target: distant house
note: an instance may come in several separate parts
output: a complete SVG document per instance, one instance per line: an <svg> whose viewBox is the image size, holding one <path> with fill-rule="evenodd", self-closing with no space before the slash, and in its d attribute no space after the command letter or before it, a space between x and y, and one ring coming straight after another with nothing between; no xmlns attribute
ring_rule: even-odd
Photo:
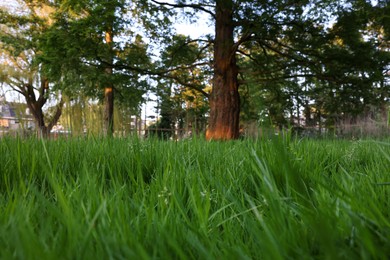
<svg viewBox="0 0 390 260"><path fill-rule="evenodd" d="M10 102L6 102L4 98L0 96L0 130L3 132L15 131L26 130L30 130L35 129L35 124L34 119L28 109L26 103Z"/></svg>

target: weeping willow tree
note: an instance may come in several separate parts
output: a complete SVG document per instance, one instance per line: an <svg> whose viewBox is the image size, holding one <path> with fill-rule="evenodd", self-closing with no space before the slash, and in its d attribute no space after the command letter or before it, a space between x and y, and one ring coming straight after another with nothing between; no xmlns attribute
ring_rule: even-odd
<svg viewBox="0 0 390 260"><path fill-rule="evenodd" d="M0 12L0 81L11 89L24 97L28 107L35 120L39 136L46 137L49 135L50 131L60 118L62 112L63 102L62 97L58 88L60 84L60 79L53 81L43 69L39 55L43 52L39 43L39 37L48 30L52 22L51 16L55 10L51 4L25 0L27 1L18 1L19 5L14 8L1 7ZM56 104L55 108L50 115L45 108L54 102Z"/></svg>
<svg viewBox="0 0 390 260"><path fill-rule="evenodd" d="M57 127L57 133L65 135L78 136L105 136L104 128L105 124L104 120L105 106L96 100L92 100L88 97L84 96L80 96L76 98L65 98L65 102L62 116ZM114 127L113 131L119 136L126 136L138 133L140 124L138 116L139 111L130 108L119 103L118 102L113 111L114 119Z"/></svg>

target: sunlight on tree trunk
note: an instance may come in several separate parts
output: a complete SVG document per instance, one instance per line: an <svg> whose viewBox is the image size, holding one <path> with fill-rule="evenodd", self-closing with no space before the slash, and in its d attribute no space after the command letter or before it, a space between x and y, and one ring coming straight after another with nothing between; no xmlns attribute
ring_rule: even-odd
<svg viewBox="0 0 390 260"><path fill-rule="evenodd" d="M234 27L233 22L233 5L232 1L224 1L220 0L216 2L216 16L214 56L214 70L213 89L210 98L210 112L209 125L206 134L206 140L222 140L237 139L239 136L239 124L240 102L238 90L238 78L237 80L238 70L235 55L233 32Z"/></svg>
<svg viewBox="0 0 390 260"><path fill-rule="evenodd" d="M113 88L111 87L106 87L105 90L105 131L107 136L112 136L114 130L113 121L114 101L113 103L114 97Z"/></svg>

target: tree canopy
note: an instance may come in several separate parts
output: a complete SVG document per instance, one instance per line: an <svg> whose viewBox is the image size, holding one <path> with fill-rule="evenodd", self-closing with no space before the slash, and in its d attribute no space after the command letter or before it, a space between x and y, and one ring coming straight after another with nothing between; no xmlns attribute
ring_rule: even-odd
<svg viewBox="0 0 390 260"><path fill-rule="evenodd" d="M240 134L240 120L271 120L273 124L281 127L304 120L306 125L333 126L341 120L349 119L353 121L362 115L386 114L388 105L389 71L390 67L389 40L390 31L389 6L386 0L371 1L367 0L302 0L298 1L284 0L267 1L259 0L224 0L172 1L154 0L122 1L85 0L79 1L61 0L57 1L32 1L37 5L44 3L51 8L50 21L46 29L32 40L40 49L37 59L45 76L57 84L59 90L70 93L80 91L105 100L107 105L106 114L112 113L114 92L118 101L134 107L138 107L145 91L155 85L170 107L174 98L172 86L198 92L209 102L209 111L203 112L208 118L207 139L237 139ZM199 39L174 34L173 25L177 19L198 20L202 12L214 27L214 32ZM107 116L107 130L112 124L112 117ZM3 41L3 48L11 46L7 41ZM169 114L165 107L164 114Z"/></svg>
<svg viewBox="0 0 390 260"><path fill-rule="evenodd" d="M245 112L238 96L239 86L248 88L251 92L263 92L259 95L265 102L270 102L266 108L269 115L279 124L286 124L286 109L291 116L294 105L299 117L300 105L309 111L313 105L331 122L347 115L355 117L374 105L387 103L386 95L388 84L389 55L388 48L388 32L389 22L386 13L389 8L385 1L379 1L375 4L369 1L306 1L178 1L171 3L160 1L152 1L156 4L173 8L208 13L215 26L215 36L208 40L214 47L213 66L213 90L210 100L211 105L209 127L211 139L223 139L238 138L238 111Z"/></svg>

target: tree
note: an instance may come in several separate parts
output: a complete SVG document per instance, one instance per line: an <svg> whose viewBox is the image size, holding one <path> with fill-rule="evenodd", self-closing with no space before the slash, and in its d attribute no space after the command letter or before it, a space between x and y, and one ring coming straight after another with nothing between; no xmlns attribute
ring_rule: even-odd
<svg viewBox="0 0 390 260"><path fill-rule="evenodd" d="M70 92L76 90L81 91L92 98L97 98L104 101L105 107L104 120L105 124L104 131L105 135L112 136L114 129L114 93L118 100L137 108L142 100L142 96L147 86L147 80L138 72L143 68L151 65L147 52L148 46L144 43L141 36L129 24L135 24L134 19L131 15L132 2L119 0L115 1L96 0L92 1L82 1L62 0L57 2L58 10L53 16L54 22L50 29L42 38L41 43L45 51L41 56L45 69L50 76L57 79L61 78L67 84L63 84L62 88ZM123 63L132 68L126 70L122 67Z"/></svg>
<svg viewBox="0 0 390 260"><path fill-rule="evenodd" d="M152 0L154 3L175 8L193 8L198 11L203 11L211 15L215 20L215 37L214 41L213 89L209 99L210 105L210 116L208 129L206 135L206 139L233 139L239 137L239 122L240 104L238 90L238 68L236 62L235 52L238 46L234 42L234 27L233 20L234 4L232 0L223 1L218 0L213 4L207 1L200 1L195 4L188 4L184 1L180 1L176 4L170 4Z"/></svg>
<svg viewBox="0 0 390 260"><path fill-rule="evenodd" d="M205 46L201 46L197 41L193 41L190 37L182 35L174 35L168 42L165 49L161 50L161 60L160 71L168 70L172 69L169 74L165 74L162 78L158 79L157 93L161 100L161 113L160 125L164 125L164 128L174 128L174 125L178 124L179 128L183 128L185 123L190 130L195 130L198 134L202 129L203 119L207 111L207 105L205 101L209 95L209 83L210 75L205 67L209 62L208 42ZM203 68L198 67L201 64Z"/></svg>
<svg viewBox="0 0 390 260"><path fill-rule="evenodd" d="M373 5L366 1L304 0L299 1L283 0L272 1L220 0L179 1L173 3L151 0L156 5L175 9L192 10L191 15L197 12L204 12L209 14L214 23L215 33L210 42L214 45L213 56L213 89L209 99L210 105L210 115L206 138L222 140L239 138L239 124L240 106L239 85L246 84L238 80L240 74L250 73L257 74L257 80L264 82L287 82L292 79L307 78L316 78L326 82L337 84L341 82L364 81L362 77L355 78L363 72L358 72L356 67L347 68L351 65L348 60L337 59L337 64L342 66L344 70L340 72L332 69L332 60L338 49L356 62L359 52L354 50L372 50L372 44L346 45L338 45L332 42L331 22L335 21L343 28L348 28L347 24L343 22L345 11L352 14L357 10L369 10ZM247 56L252 62L251 68L246 71L239 67L237 56ZM375 61L375 54L371 52L367 57L370 62L363 63L364 69ZM387 6L378 4L378 8L384 10ZM260 51L253 53L249 52L255 47Z"/></svg>
<svg viewBox="0 0 390 260"><path fill-rule="evenodd" d="M60 100L55 107L54 111L50 117L45 117L44 107L52 97L58 98L56 89L58 82L51 81L42 69L42 65L37 58L42 51L39 47L38 41L39 35L46 31L51 21L49 17L53 10L50 5L40 4L29 1L22 1L19 12L3 9L0 10L0 49L1 53L0 62L0 80L13 90L21 94L25 98L27 105L35 119L39 135L44 137L48 136L52 127L56 124L62 113L63 102L60 95Z"/></svg>

